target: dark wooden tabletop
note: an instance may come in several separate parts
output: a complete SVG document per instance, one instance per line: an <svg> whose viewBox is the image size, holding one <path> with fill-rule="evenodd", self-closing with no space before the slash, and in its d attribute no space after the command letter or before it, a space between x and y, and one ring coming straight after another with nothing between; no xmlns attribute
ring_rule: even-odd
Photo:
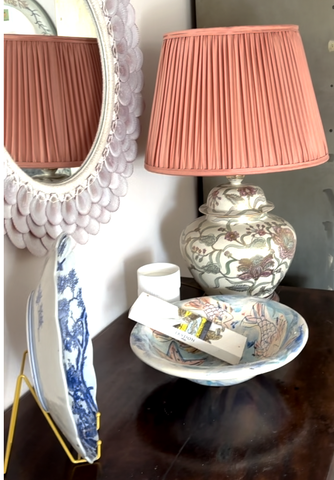
<svg viewBox="0 0 334 480"><path fill-rule="evenodd" d="M288 287L280 287L278 291L282 302L299 312L308 323L310 336L307 345L298 357L282 368L232 387L206 387L159 372L141 362L132 352L129 345L129 336L134 324L125 313L94 339L94 363L98 385L97 401L101 415L100 437L103 442L101 459L93 465L73 465L65 454L29 392L21 399L15 435L6 480L135 480L334 480L334 292L329 291ZM182 298L191 298L201 294L190 279L183 279ZM11 409L5 411L5 441L7 436Z"/></svg>

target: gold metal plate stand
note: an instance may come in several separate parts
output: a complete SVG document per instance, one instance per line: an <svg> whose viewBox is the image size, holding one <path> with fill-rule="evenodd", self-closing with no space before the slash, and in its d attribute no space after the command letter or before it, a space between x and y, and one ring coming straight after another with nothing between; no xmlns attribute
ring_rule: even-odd
<svg viewBox="0 0 334 480"><path fill-rule="evenodd" d="M4 468L4 473L6 474L8 466L10 454L13 442L19 404L22 381L24 381L28 387L33 397L43 414L71 462L77 464L88 463L87 460L82 458L78 455L77 459L74 458L66 444L49 414L45 412L36 394L34 389L29 380L24 373L24 368L28 351L25 351L23 355L20 372L20 374L17 379L14 399L11 416L8 436L5 455ZM101 449L102 441L98 439L97 446L97 454L96 461L101 457ZM100 419L101 415L98 411L96 414L97 430L100 428Z"/></svg>

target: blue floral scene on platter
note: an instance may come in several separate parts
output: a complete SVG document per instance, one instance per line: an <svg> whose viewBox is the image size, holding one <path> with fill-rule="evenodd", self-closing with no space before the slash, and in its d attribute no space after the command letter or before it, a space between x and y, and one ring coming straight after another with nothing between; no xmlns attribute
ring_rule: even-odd
<svg viewBox="0 0 334 480"><path fill-rule="evenodd" d="M98 446L96 390L96 378L93 362L93 349L88 327L88 321L74 249L75 240L63 233L49 252L39 284L29 299L27 314L27 335L30 365L36 393L40 404L44 411L48 412L59 429L81 458L93 463L98 457Z"/></svg>
<svg viewBox="0 0 334 480"><path fill-rule="evenodd" d="M87 319L87 314L77 273L72 264L68 269L66 253L66 247L70 237L64 236L58 246L57 269L58 313L58 317L63 346L63 359L67 382L69 397L79 436L88 458L95 459L97 452L97 445L98 437L96 420L97 406L92 394L95 385L87 383L87 377L89 376L87 355L90 342Z"/></svg>
<svg viewBox="0 0 334 480"><path fill-rule="evenodd" d="M177 341L145 326L137 324L131 333L130 344L133 351L140 359L149 365L168 374L185 378L204 385L221 386L226 386L240 383L260 374L279 368L294 359L304 347L308 338L308 328L304 319L295 311L279 302L251 297L236 297L232 295L218 295L194 298L178 302L180 308L188 310L200 315L221 326L235 331L247 337L247 342L240 363L236 365L231 365L196 349L192 346ZM214 344L215 336L205 339Z"/></svg>

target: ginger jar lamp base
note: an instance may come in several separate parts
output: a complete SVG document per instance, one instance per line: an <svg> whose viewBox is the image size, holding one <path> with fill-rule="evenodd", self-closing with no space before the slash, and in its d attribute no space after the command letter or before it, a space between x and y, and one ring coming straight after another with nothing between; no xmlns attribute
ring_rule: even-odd
<svg viewBox="0 0 334 480"><path fill-rule="evenodd" d="M230 183L214 187L209 193L206 204L202 205L199 210L204 214L184 229L181 235L180 242L181 253L190 272L207 295L223 294L228 295L253 296L263 298L272 298L276 288L282 280L287 272L295 253L296 245L296 235L292 226L283 219L270 213L274 206L271 202L267 202L263 190L256 186L242 184L243 175L227 177Z"/></svg>

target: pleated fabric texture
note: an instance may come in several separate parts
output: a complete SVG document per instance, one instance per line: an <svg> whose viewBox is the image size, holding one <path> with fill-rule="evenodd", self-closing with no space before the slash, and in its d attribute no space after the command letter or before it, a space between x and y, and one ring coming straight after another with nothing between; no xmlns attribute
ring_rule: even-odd
<svg viewBox="0 0 334 480"><path fill-rule="evenodd" d="M99 49L97 39L35 35L11 35L4 35L4 144L12 157L19 166L29 168L56 168L77 167L81 165L87 156L97 133L102 104L102 73Z"/></svg>
<svg viewBox="0 0 334 480"><path fill-rule="evenodd" d="M169 174L206 176L263 173L296 169L321 164L329 158L325 136L302 42L297 25L275 25L197 29L171 33L164 36L157 77L144 167L150 171Z"/></svg>

